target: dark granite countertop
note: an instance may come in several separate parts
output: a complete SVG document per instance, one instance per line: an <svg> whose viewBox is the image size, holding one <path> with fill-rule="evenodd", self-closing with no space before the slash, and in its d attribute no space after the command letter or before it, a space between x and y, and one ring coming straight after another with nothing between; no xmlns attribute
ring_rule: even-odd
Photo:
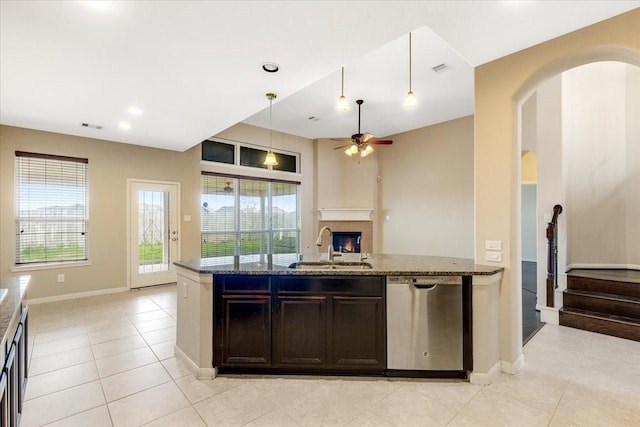
<svg viewBox="0 0 640 427"><path fill-rule="evenodd" d="M0 297L3 297L0 301L0 330L3 334L2 342L4 342L8 339L12 339L14 337L7 337L8 329L13 318L21 309L22 305L22 301L30 279L28 275L0 279Z"/></svg>
<svg viewBox="0 0 640 427"><path fill-rule="evenodd" d="M503 271L503 267L475 264L473 259L411 255L369 254L364 261L370 264L372 268L367 268L360 266L347 266L346 264L360 262L359 254L346 254L335 258L334 262L338 268L332 269L319 264L317 269L312 266L307 266L303 269L296 269L287 267L292 263L300 260L300 255L285 254L287 255L273 255L273 262L258 262L248 257L236 258L235 264L231 258L226 262L218 258L201 258L184 261L177 261L173 264L198 273L277 275L425 275L457 275L492 275ZM306 263L315 263L327 261L327 254L302 254L302 261Z"/></svg>

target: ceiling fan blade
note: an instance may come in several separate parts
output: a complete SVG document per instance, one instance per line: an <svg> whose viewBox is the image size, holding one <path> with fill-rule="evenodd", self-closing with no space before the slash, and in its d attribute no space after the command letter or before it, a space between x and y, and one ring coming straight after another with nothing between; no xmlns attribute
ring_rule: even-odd
<svg viewBox="0 0 640 427"><path fill-rule="evenodd" d="M345 148L350 147L354 144L349 144L347 145L342 146L338 147L335 147L334 150L344 149Z"/></svg>
<svg viewBox="0 0 640 427"><path fill-rule="evenodd" d="M360 142L366 143L367 142L374 137L374 135L367 132L363 134L360 139Z"/></svg>
<svg viewBox="0 0 640 427"><path fill-rule="evenodd" d="M369 141L369 144L385 145L389 145L393 143L393 141L391 140L373 140Z"/></svg>
<svg viewBox="0 0 640 427"><path fill-rule="evenodd" d="M351 139L349 138L330 138L330 140L337 141L351 141Z"/></svg>

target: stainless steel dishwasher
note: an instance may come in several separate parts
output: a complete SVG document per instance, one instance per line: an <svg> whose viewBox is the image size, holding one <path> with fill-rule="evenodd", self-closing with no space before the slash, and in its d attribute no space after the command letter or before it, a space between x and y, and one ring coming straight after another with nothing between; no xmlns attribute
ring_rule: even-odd
<svg viewBox="0 0 640 427"><path fill-rule="evenodd" d="M387 369L392 370L417 370L454 371L463 370L463 307L462 276L388 276L387 281Z"/></svg>

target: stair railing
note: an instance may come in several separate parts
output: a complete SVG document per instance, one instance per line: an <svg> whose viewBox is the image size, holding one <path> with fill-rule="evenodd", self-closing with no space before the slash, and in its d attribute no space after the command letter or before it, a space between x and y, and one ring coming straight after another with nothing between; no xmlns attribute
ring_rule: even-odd
<svg viewBox="0 0 640 427"><path fill-rule="evenodd" d="M547 272L546 287L546 303L547 307L554 307L554 295L555 291L558 287L557 262L558 253L557 246L557 220L559 215L563 209L561 205L558 204L553 207L553 216L547 227L546 234L548 242Z"/></svg>

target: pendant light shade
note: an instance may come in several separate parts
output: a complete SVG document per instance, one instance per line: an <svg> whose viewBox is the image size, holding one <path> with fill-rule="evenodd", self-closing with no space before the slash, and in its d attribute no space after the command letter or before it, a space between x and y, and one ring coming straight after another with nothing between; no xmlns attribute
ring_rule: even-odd
<svg viewBox="0 0 640 427"><path fill-rule="evenodd" d="M336 110L339 111L347 111L350 109L348 101L344 95L344 67L342 67L341 74L342 72L341 87L341 95L338 99L336 106Z"/></svg>
<svg viewBox="0 0 640 427"><path fill-rule="evenodd" d="M274 93L267 93L266 95L269 100L269 150L267 154L263 163L265 165L270 169L273 166L279 165L278 164L276 157L272 149L272 101L278 96Z"/></svg>
<svg viewBox="0 0 640 427"><path fill-rule="evenodd" d="M417 106L418 102L416 97L412 90L412 35L410 31L409 36L409 90L405 98L404 105L406 107L413 107Z"/></svg>

